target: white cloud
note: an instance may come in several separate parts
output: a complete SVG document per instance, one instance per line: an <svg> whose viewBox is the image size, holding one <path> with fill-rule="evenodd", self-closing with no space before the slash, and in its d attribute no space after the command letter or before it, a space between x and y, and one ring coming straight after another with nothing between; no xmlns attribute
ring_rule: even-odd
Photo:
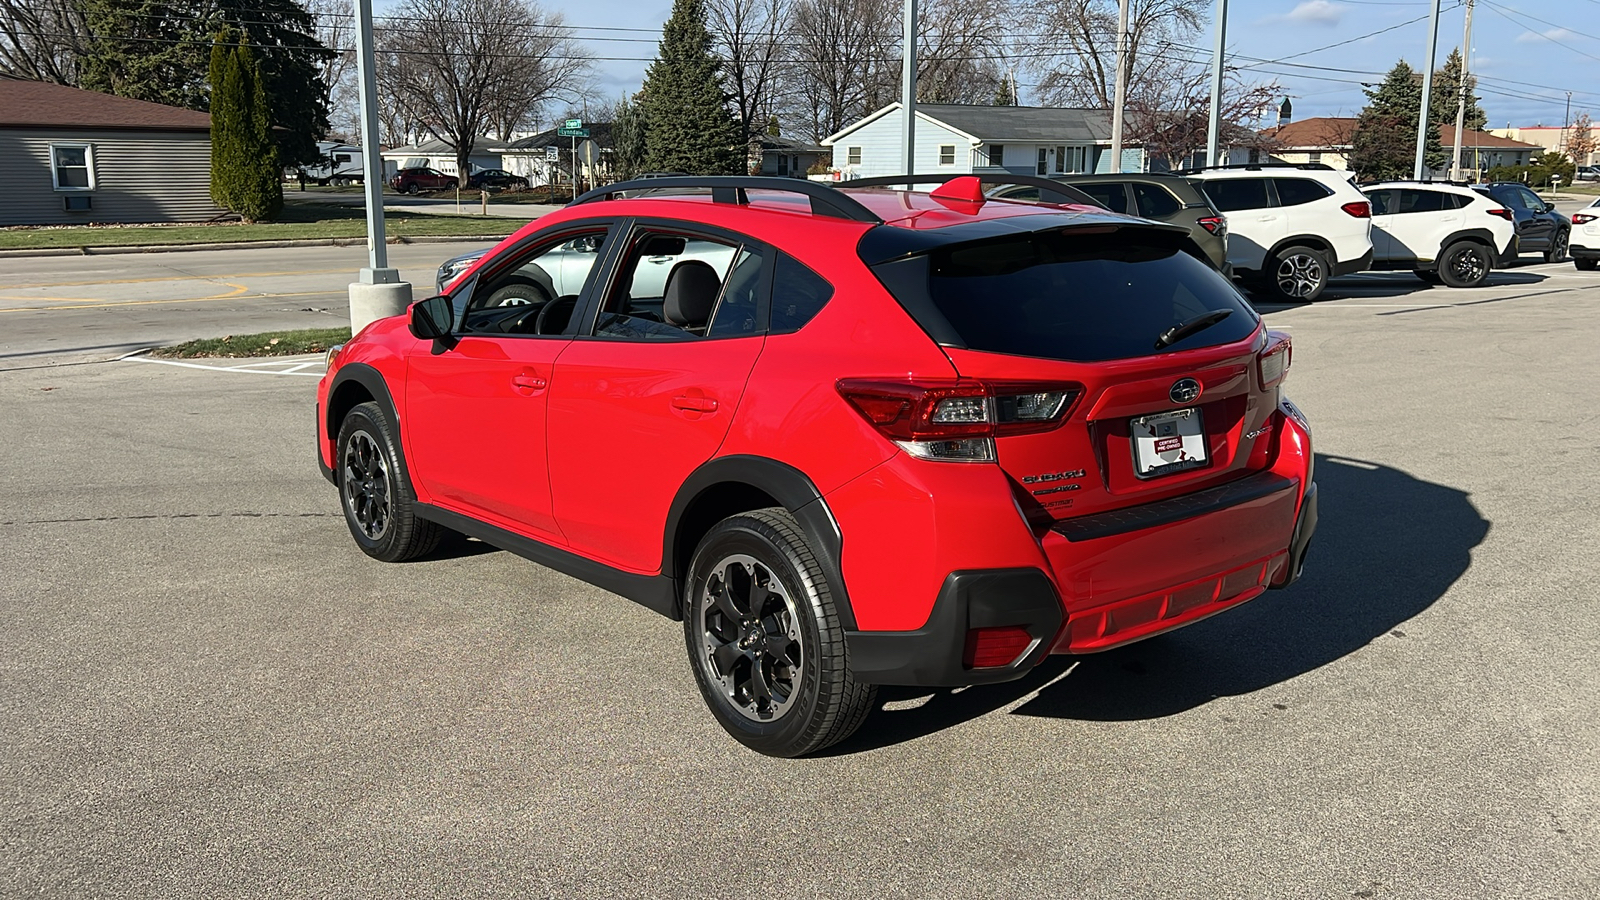
<svg viewBox="0 0 1600 900"><path fill-rule="evenodd" d="M1514 40L1518 43L1542 42L1546 39L1553 40L1561 40L1574 36L1572 32L1564 28L1556 27L1541 33L1526 30Z"/></svg>
<svg viewBox="0 0 1600 900"><path fill-rule="evenodd" d="M1341 21L1343 10L1339 5L1329 0L1304 0L1286 14L1272 17L1268 21L1331 26L1336 25Z"/></svg>

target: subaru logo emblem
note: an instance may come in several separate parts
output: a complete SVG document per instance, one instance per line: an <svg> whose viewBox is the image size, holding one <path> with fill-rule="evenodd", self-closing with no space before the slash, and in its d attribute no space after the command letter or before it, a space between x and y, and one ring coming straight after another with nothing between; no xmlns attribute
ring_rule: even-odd
<svg viewBox="0 0 1600 900"><path fill-rule="evenodd" d="M1187 404L1197 399L1201 392L1201 385L1193 378L1182 378L1173 384L1169 392L1170 399L1175 403L1182 404Z"/></svg>

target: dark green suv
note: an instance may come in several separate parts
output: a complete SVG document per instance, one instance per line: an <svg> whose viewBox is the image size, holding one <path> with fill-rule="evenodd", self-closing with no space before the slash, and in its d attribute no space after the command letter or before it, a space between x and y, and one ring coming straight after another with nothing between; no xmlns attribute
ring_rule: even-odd
<svg viewBox="0 0 1600 900"><path fill-rule="evenodd" d="M1226 259L1227 221L1194 182L1184 177L1168 174L1123 173L1098 175L1055 175L1052 180L1078 188L1111 211L1183 226L1189 229L1193 240L1217 269L1227 274L1229 269ZM992 197L1017 200L1038 199L1038 188L1021 185L994 191Z"/></svg>

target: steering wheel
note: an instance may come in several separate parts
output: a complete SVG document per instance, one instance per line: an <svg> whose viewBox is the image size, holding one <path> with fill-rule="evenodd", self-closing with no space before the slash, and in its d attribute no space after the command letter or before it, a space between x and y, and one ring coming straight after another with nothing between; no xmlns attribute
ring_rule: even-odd
<svg viewBox="0 0 1600 900"><path fill-rule="evenodd" d="M536 323L534 333L541 335L560 334L568 325L578 299L577 295L565 295L543 305L539 312Z"/></svg>

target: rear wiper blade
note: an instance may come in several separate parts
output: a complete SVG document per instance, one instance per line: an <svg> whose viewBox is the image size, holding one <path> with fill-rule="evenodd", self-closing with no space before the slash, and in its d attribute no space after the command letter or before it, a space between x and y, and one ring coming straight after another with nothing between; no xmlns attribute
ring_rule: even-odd
<svg viewBox="0 0 1600 900"><path fill-rule="evenodd" d="M1154 348L1160 350L1208 328L1226 319L1232 314L1234 310L1225 308L1208 311L1173 326L1162 333L1156 340Z"/></svg>

